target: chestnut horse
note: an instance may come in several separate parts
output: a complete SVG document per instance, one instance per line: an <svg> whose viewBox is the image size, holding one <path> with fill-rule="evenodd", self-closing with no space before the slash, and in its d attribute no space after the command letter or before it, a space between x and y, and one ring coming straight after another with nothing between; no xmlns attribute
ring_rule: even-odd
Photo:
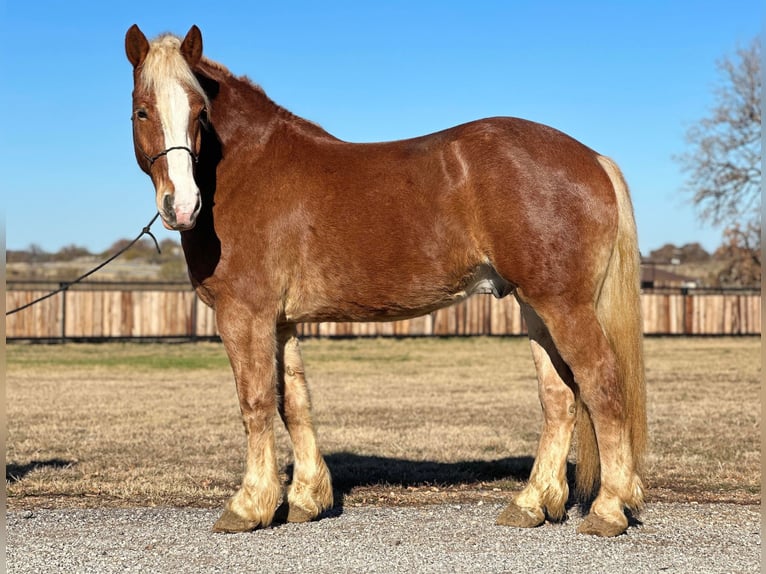
<svg viewBox="0 0 766 574"><path fill-rule="evenodd" d="M592 504L579 532L608 536L624 533L629 523L625 511L642 507L641 459L647 442L639 292L639 256L631 201L621 173L612 161L550 127L515 118L484 119L418 138L390 143L348 144L272 102L260 87L202 56L201 31L193 26L183 40L168 34L150 42L135 25L126 34L126 54L133 67L133 137L138 166L151 177L164 226L180 231L191 281L201 299L216 310L217 325L232 367L247 438L246 471L240 487L213 528L227 533L269 526L283 497L275 453L274 420L278 411L294 445L294 471L287 495L288 521L313 520L334 504L330 474L317 445L296 331L298 322L394 320L425 314L481 291L517 297L528 327L544 416L540 447L527 485L498 517L498 524L529 527L564 518L568 495L566 463L574 428L578 428L576 485Z"/></svg>

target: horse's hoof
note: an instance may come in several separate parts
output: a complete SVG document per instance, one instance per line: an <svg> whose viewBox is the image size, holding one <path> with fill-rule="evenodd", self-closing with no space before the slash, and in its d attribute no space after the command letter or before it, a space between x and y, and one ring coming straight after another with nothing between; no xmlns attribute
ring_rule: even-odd
<svg viewBox="0 0 766 574"><path fill-rule="evenodd" d="M627 529L628 524L626 519L623 515L623 521L613 522L605 519L591 512L584 520L582 524L577 528L577 533L605 537L613 537L624 533Z"/></svg>
<svg viewBox="0 0 766 574"><path fill-rule="evenodd" d="M521 528L533 528L542 525L545 520L545 515L541 509L522 508L512 501L502 512L498 517L496 521L497 525L518 527Z"/></svg>
<svg viewBox="0 0 766 574"><path fill-rule="evenodd" d="M287 517L287 522L296 523L301 523L308 522L314 519L315 517L307 511L299 507L294 506L290 506Z"/></svg>
<svg viewBox="0 0 766 574"><path fill-rule="evenodd" d="M227 508L213 526L213 531L221 533L229 533L248 532L256 529L261 525L257 522L249 520L242 517Z"/></svg>

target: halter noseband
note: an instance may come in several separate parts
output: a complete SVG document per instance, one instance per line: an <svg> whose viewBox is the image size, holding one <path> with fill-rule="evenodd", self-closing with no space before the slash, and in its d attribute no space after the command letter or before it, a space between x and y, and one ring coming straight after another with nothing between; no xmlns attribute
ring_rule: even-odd
<svg viewBox="0 0 766 574"><path fill-rule="evenodd" d="M149 156L137 143L139 149L152 167L155 161L161 157L166 156L170 151L177 150L182 150L188 152L192 159L194 163L198 163L200 157L196 154L189 148L185 146L173 146L166 149L153 156Z"/></svg>

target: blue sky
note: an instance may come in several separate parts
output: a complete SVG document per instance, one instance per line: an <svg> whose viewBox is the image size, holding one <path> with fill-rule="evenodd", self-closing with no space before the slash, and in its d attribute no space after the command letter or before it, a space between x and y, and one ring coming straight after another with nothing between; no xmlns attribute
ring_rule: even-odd
<svg viewBox="0 0 766 574"><path fill-rule="evenodd" d="M632 2L524 1L405 1L243 2L176 0L117 2L67 1L6 2L0 10L0 63L2 67L0 163L7 249L23 249L35 244L50 252L74 243L99 253L121 238L134 237L155 212L151 182L136 166L131 143L131 68L124 55L124 33L135 22L151 37L168 30L182 36L193 23L201 27L206 55L262 85L271 98L297 114L317 122L334 135L350 141L374 141L412 137L481 117L504 115L523 117L559 128L621 164L632 190L643 253L668 243L699 242L710 251L720 244L720 230L699 222L682 189L683 175L671 156L686 151L684 131L711 108L718 77L714 63L761 32L761 4L743 0L697 1L644 0ZM156 223L154 230L160 238L175 236Z"/></svg>

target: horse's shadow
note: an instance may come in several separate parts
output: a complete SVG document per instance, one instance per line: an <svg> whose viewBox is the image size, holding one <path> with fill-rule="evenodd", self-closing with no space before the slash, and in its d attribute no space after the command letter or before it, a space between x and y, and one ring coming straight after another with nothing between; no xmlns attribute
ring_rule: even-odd
<svg viewBox="0 0 766 574"><path fill-rule="evenodd" d="M63 469L71 466L77 462L63 459L55 458L46 460L35 460L25 464L13 464L15 463L6 464L6 482L12 484L20 481L33 471L39 469L51 468L52 469Z"/></svg>
<svg viewBox="0 0 766 574"><path fill-rule="evenodd" d="M367 456L344 452L339 452L326 455L325 460L330 470L333 482L334 506L323 514L322 518L335 517L343 514L346 497L357 487L390 485L397 488L420 487L433 487L446 488L466 484L489 483L500 480L527 481L534 462L534 457L510 457L492 460L472 460L447 463L432 461L420 461L374 456ZM567 467L568 482L572 483L574 478L574 465L568 462ZM289 477L293 470L291 466L286 469Z"/></svg>

